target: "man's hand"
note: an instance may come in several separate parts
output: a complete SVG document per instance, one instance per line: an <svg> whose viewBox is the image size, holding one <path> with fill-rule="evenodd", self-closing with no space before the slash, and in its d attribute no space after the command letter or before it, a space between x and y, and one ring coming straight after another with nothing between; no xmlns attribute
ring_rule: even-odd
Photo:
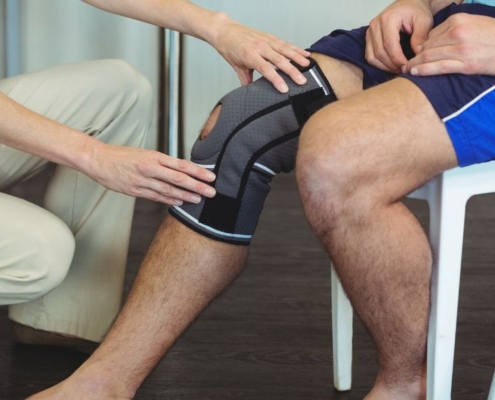
<svg viewBox="0 0 495 400"><path fill-rule="evenodd" d="M495 19L489 17L462 13L453 15L443 23L432 30L418 55L409 61L406 67L406 72L411 72L411 74L424 76L455 73L495 75Z"/></svg>
<svg viewBox="0 0 495 400"><path fill-rule="evenodd" d="M242 25L232 20L226 14L221 14L217 16L220 27L212 44L234 69L243 85L251 83L253 79L253 70L257 71L272 83L276 89L283 93L288 92L288 87L282 78L273 67L275 66L287 74L298 84L306 84L306 79L299 70L290 63L290 59L303 66L309 65L308 57L310 53L296 46L279 39L273 35L261 32Z"/></svg>
<svg viewBox="0 0 495 400"><path fill-rule="evenodd" d="M208 197L212 197L216 194L214 189L201 181L212 182L216 176L211 172L197 166L191 162L170 157L160 152L127 147L108 145L99 142L95 147L87 168L82 171L94 180L112 190L136 197L141 197L171 205L181 205L184 201L188 202L197 203L201 200L197 194Z"/></svg>
<svg viewBox="0 0 495 400"><path fill-rule="evenodd" d="M393 73L400 73L403 66L407 64L407 60L402 50L400 43L400 33L404 32L411 35L411 47L417 55L421 45L425 42L430 31L433 25L433 14L426 0L398 0L373 19L370 23L366 38L366 60L373 66L382 70Z"/></svg>

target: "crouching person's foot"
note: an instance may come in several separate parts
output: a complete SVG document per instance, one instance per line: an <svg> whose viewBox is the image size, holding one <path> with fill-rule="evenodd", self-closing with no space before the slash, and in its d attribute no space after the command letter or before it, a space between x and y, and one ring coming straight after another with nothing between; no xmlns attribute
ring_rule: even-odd
<svg viewBox="0 0 495 400"><path fill-rule="evenodd" d="M93 353L99 345L99 343L84 339L68 335L36 329L32 327L25 325L19 323L11 320L11 329L14 341L26 345L51 346L70 348L89 355Z"/></svg>

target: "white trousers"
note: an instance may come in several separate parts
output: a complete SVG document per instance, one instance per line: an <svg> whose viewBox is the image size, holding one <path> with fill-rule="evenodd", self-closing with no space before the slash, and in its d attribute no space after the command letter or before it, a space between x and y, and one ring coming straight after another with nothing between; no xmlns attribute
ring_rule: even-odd
<svg viewBox="0 0 495 400"><path fill-rule="evenodd" d="M47 165L46 161L0 144L0 303L10 304L9 317L19 323L43 330L73 335L95 341L101 340L120 309L134 203L134 198L110 191L73 169L57 166L45 195L43 208L1 192L9 187L34 175ZM151 123L153 106L152 93L149 82L127 63L117 60L104 60L57 67L0 81L0 91L24 106L51 119L86 133L105 143L142 148Z"/></svg>

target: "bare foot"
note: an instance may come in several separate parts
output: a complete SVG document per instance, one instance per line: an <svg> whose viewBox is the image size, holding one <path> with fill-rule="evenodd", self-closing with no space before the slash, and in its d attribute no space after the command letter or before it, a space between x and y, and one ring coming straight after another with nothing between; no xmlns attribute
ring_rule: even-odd
<svg viewBox="0 0 495 400"><path fill-rule="evenodd" d="M108 383L109 381L102 376L104 375L94 375L96 378L84 378L77 375L78 371L76 373L63 382L44 391L29 397L27 400L65 400L69 399L78 400L131 400L134 396L121 395Z"/></svg>
<svg viewBox="0 0 495 400"><path fill-rule="evenodd" d="M378 388L375 386L372 390L363 400L426 400L426 395L419 392L417 390L391 389Z"/></svg>
<svg viewBox="0 0 495 400"><path fill-rule="evenodd" d="M416 381L394 387L390 385L385 384L378 379L370 393L366 396L364 400L426 400L426 372L424 369L422 376L417 379Z"/></svg>

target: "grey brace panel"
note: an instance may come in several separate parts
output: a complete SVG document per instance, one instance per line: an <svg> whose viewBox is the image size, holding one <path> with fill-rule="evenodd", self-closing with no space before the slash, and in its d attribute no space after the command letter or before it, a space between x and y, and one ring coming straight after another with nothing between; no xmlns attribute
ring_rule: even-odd
<svg viewBox="0 0 495 400"><path fill-rule="evenodd" d="M213 185L218 194L212 199L203 199L200 204L185 204L179 207L170 207L170 213L180 221L197 232L213 239L233 244L248 245L255 230L266 197L270 189L269 184L273 177L280 172L289 172L294 169L299 137L302 127L312 114L325 105L335 101L336 97L330 85L314 60L311 61L310 67L299 68L309 81L305 86L298 86L286 75L280 72L290 89L289 93L283 94L276 91L270 82L262 78L248 86L237 89L223 97L219 103L222 107L216 125L207 137L196 142L192 150L191 161L215 172L217 178Z"/></svg>

